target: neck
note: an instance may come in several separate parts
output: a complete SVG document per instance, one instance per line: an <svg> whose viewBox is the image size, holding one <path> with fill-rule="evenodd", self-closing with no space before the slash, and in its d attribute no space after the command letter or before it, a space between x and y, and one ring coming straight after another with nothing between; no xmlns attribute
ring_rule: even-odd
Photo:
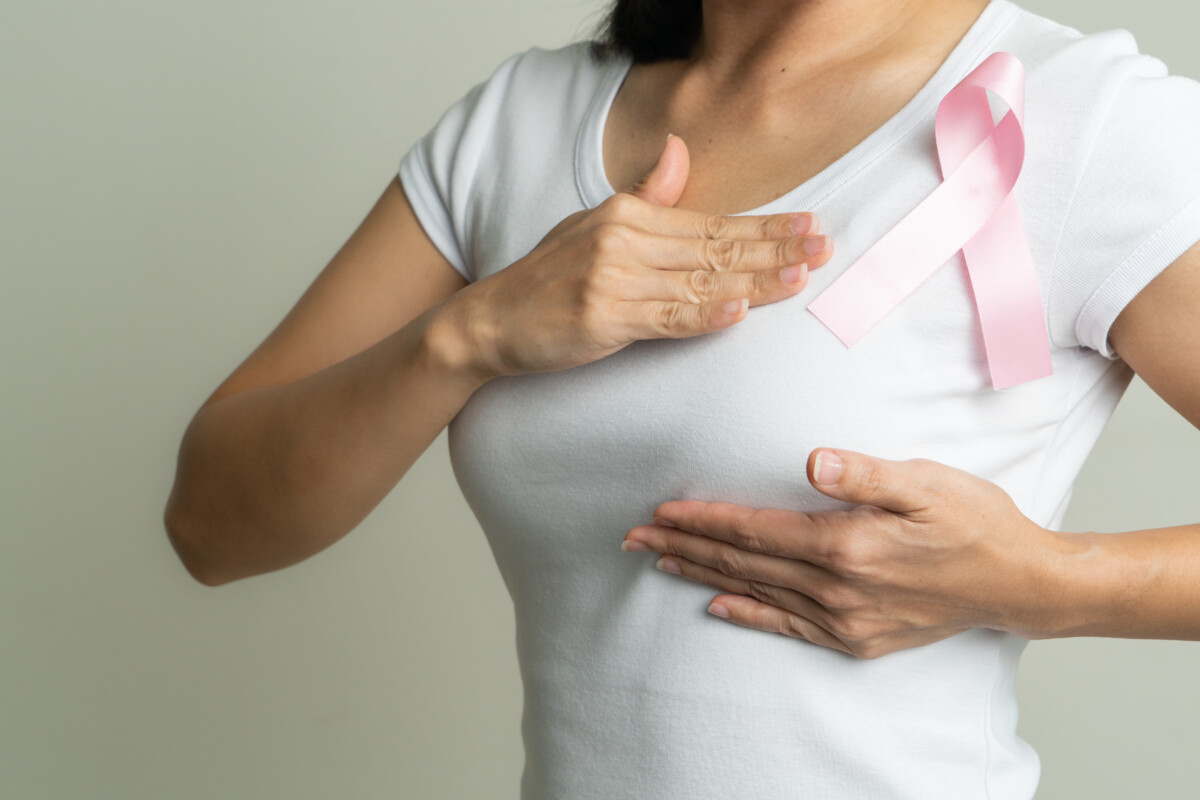
<svg viewBox="0 0 1200 800"><path fill-rule="evenodd" d="M915 31L937 17L939 9L964 4L961 0L702 0L703 23L700 38L690 60L690 71L705 75L712 84L730 87L763 85L763 81L777 82L789 72L796 76L819 74L820 70L861 59L913 36Z"/></svg>

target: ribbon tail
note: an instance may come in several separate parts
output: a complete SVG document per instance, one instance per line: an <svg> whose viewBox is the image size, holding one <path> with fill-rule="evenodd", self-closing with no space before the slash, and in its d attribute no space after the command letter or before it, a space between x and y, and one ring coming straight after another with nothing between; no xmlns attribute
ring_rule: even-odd
<svg viewBox="0 0 1200 800"><path fill-rule="evenodd" d="M998 390L1053 374L1046 327L1034 265L1014 193L1010 193L994 217L964 246L963 250L980 325L993 387Z"/></svg>
<svg viewBox="0 0 1200 800"><path fill-rule="evenodd" d="M1024 161L1024 68L1013 55L999 52L991 55L947 94L940 105L935 122L935 137L943 180L941 184L842 273L807 308L849 348L960 249L965 260L993 387L1000 389L1052 374L1052 361L1036 271L1014 192ZM1011 108L998 124L993 125L987 91L997 93Z"/></svg>
<svg viewBox="0 0 1200 800"><path fill-rule="evenodd" d="M1021 166L1018 160L1003 157L1002 152L1019 132L1016 119L1010 115L973 149L961 165L806 307L848 347L852 346L950 258L996 214L1005 193L1012 191Z"/></svg>

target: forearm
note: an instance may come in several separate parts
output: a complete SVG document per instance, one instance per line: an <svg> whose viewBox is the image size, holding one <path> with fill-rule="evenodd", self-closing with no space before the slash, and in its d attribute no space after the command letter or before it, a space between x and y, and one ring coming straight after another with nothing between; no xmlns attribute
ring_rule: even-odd
<svg viewBox="0 0 1200 800"><path fill-rule="evenodd" d="M1200 524L1119 533L1077 533L1051 532L1054 554L1049 558L1041 559L1036 570L1038 587L1027 596L1037 598L1042 606L1032 617L1041 620L1033 630L1017 631L1029 638L1053 638L1075 636L1200 640Z"/></svg>
<svg viewBox="0 0 1200 800"><path fill-rule="evenodd" d="M396 484L486 379L468 367L462 355L462 343L438 306L363 352L293 383L244 391L221 398L198 413L185 432L178 459L176 479L165 515L171 541L190 572L203 583L215 585L293 565L330 546L359 524Z"/></svg>

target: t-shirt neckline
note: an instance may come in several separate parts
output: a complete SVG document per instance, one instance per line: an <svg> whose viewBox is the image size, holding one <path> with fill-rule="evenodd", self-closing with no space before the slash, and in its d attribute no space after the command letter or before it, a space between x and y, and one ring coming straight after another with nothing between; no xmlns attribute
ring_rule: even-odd
<svg viewBox="0 0 1200 800"><path fill-rule="evenodd" d="M744 215L776 213L791 208L811 208L868 165L904 139L918 123L934 112L947 91L981 60L980 55L1012 21L1020 9L1012 0L991 0L929 80L903 108L849 151L811 178L764 205L735 214ZM575 161L576 185L586 208L593 208L615 193L604 170L603 153L603 131L615 97L633 65L632 57L623 54L610 61L585 114L576 140Z"/></svg>

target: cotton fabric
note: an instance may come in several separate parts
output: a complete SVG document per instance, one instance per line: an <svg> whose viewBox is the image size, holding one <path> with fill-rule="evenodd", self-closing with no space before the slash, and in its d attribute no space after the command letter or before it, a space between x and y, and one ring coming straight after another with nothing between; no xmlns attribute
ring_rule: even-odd
<svg viewBox="0 0 1200 800"><path fill-rule="evenodd" d="M563 371L496 378L478 389L448 427L453 472L489 543L514 605L524 695L522 800L770 798L909 800L1026 800L1034 795L1041 765L1034 749L1016 733L1015 672L1026 640L994 629L974 629L939 642L866 661L797 639L735 626L705 612L718 590L656 571L653 554L621 552L623 535L668 500L694 499L808 511L845 507L809 486L805 461L815 446L842 447L889 459L929 458L996 482L1038 525L1059 529L1077 473L1133 375L1106 337L1114 319L1139 290L1200 237L1200 82L1171 74L1123 29L1086 35L1005 0L993 0L926 86L894 117L816 177L749 214L814 211L836 243L834 256L796 297L755 308L731 328L696 337L637 341L605 359ZM995 50L1011 52L1026 66L1026 161L1015 191L1037 268L1055 374L1001 391L992 388L961 252L848 350L804 306L939 184L933 120L943 95ZM399 177L425 232L467 281L488 279L529 252L560 220L613 194L602 165L602 126L631 61L599 61L582 42L514 54L454 104L400 162Z"/></svg>

